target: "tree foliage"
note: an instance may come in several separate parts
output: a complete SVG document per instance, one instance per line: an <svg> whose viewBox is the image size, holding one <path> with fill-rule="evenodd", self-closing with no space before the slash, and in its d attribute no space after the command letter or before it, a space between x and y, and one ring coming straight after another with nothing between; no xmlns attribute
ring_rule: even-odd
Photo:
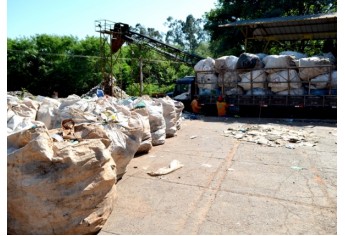
<svg viewBox="0 0 345 236"><path fill-rule="evenodd" d="M337 4L336 0L302 0L279 0L275 1L263 0L218 0L218 2L215 9L211 9L205 16L206 20L205 29L210 32L211 40L210 50L214 52L215 56L232 55L239 55L242 51L244 38L240 31L234 28L220 28L219 25L228 23L239 20L243 20L261 18L276 17L296 15L303 15L332 12L335 12L337 8ZM291 50L304 50L318 42L294 42L287 45ZM252 42L249 46L252 52L259 52L263 49L261 44ZM282 49L280 44L274 44L269 48L274 51L278 51ZM324 42L319 41L317 47L321 48Z"/></svg>
<svg viewBox="0 0 345 236"><path fill-rule="evenodd" d="M142 70L144 82L144 93L150 95L154 93L165 93L173 90L173 85L177 79L193 73L192 68L181 62L172 61L153 50L144 44L132 44L125 46L114 56L118 58L115 64L114 75L117 81L117 84L129 94L135 96L139 95L140 70L139 63L141 60L142 64Z"/></svg>
<svg viewBox="0 0 345 236"><path fill-rule="evenodd" d="M176 79L193 74L193 67L178 62L164 56L143 43L124 44L117 53L111 56L114 63L105 65L101 51L102 45L105 45L104 52L110 54L110 46L102 43L101 39L97 37L87 37L81 40L72 36L58 36L42 34L26 38L13 39L7 38L7 91L24 89L34 94L49 96L55 91L59 92L59 96L65 97L71 94L83 95L103 80L102 66L106 73L111 73L116 79L116 84L130 95L139 95L140 61L143 65L142 70L144 81L144 93L149 94L171 91ZM338 9L336 0L279 0L275 1L267 0L218 0L215 8L206 13L202 19L197 19L190 14L183 20L174 19L170 16L165 23L169 30L164 34L152 28L147 28L140 24L136 24L131 30L166 43L185 51L205 57L210 56L214 58L226 55L239 55L243 50L243 36L240 31L234 28L221 28L217 26L233 21L258 18L334 12ZM276 54L283 50L294 50L302 52L317 53L321 51L325 52L334 46L334 41L311 41L287 42L283 44L274 43L270 44L270 54ZM261 52L263 44L252 42L249 47L252 53Z"/></svg>
<svg viewBox="0 0 345 236"><path fill-rule="evenodd" d="M7 39L7 91L16 91L24 89L36 95L51 96L54 91L57 91L61 97L65 97L71 94L83 95L103 80L100 52L100 39L96 37L88 37L82 40L76 38L71 36L55 36L43 34L28 38L12 39ZM131 95L139 95L139 90L134 89L139 82L140 75L139 66L139 61L143 62L144 92L150 95L153 93L165 93L173 90L173 85L176 79L192 73L192 68L180 62L172 61L168 58L164 57L144 44L129 44L122 47L113 57L113 65L109 68L109 64L105 65L105 72L113 74L116 79L117 85ZM145 32L152 37L162 37L158 32L151 28L146 29L137 24L137 28L141 33ZM109 46L105 53L109 54Z"/></svg>
<svg viewBox="0 0 345 236"><path fill-rule="evenodd" d="M101 74L98 69L99 43L99 39L92 37L88 37L80 42L77 38L70 36L53 36L42 34L30 38L12 39L7 40L7 91L18 90L24 88L34 94L49 96L55 91L59 92L59 96L66 96L70 94L80 94L84 93L101 81Z"/></svg>
<svg viewBox="0 0 345 236"><path fill-rule="evenodd" d="M166 34L165 39L165 43L176 45L182 49L191 53L196 53L199 46L207 40L208 38L207 32L203 30L202 24L203 22L201 18L197 19L192 16L194 15L188 15L185 21L181 20L177 20L170 17L167 18L167 22L164 23L169 29Z"/></svg>
<svg viewBox="0 0 345 236"><path fill-rule="evenodd" d="M163 40L163 36L162 35L159 31L154 29L155 28L144 28L146 27L142 25L138 23L139 24L136 24L134 28L131 28L132 31L142 34L155 39L161 41Z"/></svg>

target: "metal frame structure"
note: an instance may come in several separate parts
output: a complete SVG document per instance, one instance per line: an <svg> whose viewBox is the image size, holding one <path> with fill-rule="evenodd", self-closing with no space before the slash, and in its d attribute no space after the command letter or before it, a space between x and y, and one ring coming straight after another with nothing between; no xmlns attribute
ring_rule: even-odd
<svg viewBox="0 0 345 236"><path fill-rule="evenodd" d="M164 43L152 38L147 36L130 30L129 24L120 23L116 23L108 20L95 20L95 31L100 33L100 44L101 68L104 80L104 92L109 95L113 96L113 75L112 71L113 61L113 54L117 52L122 46L125 42L148 46L163 55L173 59L187 64L193 67L196 63L204 58L197 55L186 52L170 45ZM141 88L140 90L142 94L142 70L140 70L140 82ZM109 73L106 72L107 65L111 68ZM142 61L140 61L140 68L142 68ZM107 52L107 46L111 48Z"/></svg>
<svg viewBox="0 0 345 236"><path fill-rule="evenodd" d="M100 48L101 66L101 70L103 78L103 85L104 93L110 96L113 96L114 77L113 76L113 54L111 50L107 50L107 48L112 47L112 34L113 34L112 30L113 26L115 23L111 21L107 20L96 20L95 23L95 31L100 33ZM107 68L109 68L108 72Z"/></svg>
<svg viewBox="0 0 345 236"><path fill-rule="evenodd" d="M333 13L323 14L305 15L281 17L264 18L249 20L243 20L237 21L227 24L219 25L219 27L228 28L232 27L240 30L245 39L245 49L247 49L248 40L253 40L266 41L265 50L271 41L285 41L308 40L331 39L337 39L337 12Z"/></svg>

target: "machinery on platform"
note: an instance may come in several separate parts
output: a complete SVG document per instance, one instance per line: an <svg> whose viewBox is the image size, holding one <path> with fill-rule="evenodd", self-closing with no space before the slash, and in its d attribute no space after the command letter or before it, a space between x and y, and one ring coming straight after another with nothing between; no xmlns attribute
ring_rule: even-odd
<svg viewBox="0 0 345 236"><path fill-rule="evenodd" d="M304 94L296 96L290 91L290 84L286 95L279 95L274 93L257 95L255 94L229 94L225 92L228 89L224 83L216 82L208 82L210 87L216 87L218 88L210 91L201 88L206 84L201 84L196 75L192 75L186 76L176 81L175 90L171 96L176 100L183 102L187 110L189 110L192 99L197 95L204 108L204 113L212 114L216 114L216 108L215 104L219 96L222 96L229 105L229 113L235 114L242 110L258 110L260 113L265 110L272 113L277 113L279 109L285 112L298 113L309 112L309 110L316 109L324 113L330 113L336 116L337 100L337 91L332 84L332 72L337 69L335 64L327 67L328 80L327 89L322 90L311 90L310 81L305 81L301 83L306 89ZM266 42L266 48L271 41L286 41L303 40L336 39L337 23L337 16L335 12L332 14L322 14L306 16L297 16L259 19L238 21L225 25L221 25L218 27L237 27L244 34L246 47L248 40L258 40ZM118 51L124 43L128 43L143 44L168 57L173 60L179 61L187 64L193 67L204 58L200 56L186 52L174 47L142 34L132 31L128 24L111 22L106 20L95 21L96 32L100 32L101 44L102 70L104 74L105 82L105 93L111 95L112 88L113 84L112 75L106 74L104 69L108 62L112 68L113 59L112 55ZM245 70L250 73L249 83L253 89L253 74L257 69ZM106 45L111 47L110 54L107 55L105 49ZM284 68L289 72L293 70L299 71L295 66L290 68ZM236 69L232 71L223 71L233 73L242 73ZM264 86L267 88L269 81L264 81ZM212 83L218 83L218 85L213 86ZM236 84L236 88L240 84Z"/></svg>

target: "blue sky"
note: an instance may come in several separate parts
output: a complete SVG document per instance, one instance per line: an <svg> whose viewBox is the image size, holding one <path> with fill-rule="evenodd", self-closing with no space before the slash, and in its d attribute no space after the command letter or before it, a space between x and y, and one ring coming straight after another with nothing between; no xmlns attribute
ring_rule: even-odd
<svg viewBox="0 0 345 236"><path fill-rule="evenodd" d="M86 36L99 35L95 32L94 21L101 19L105 19L117 22L127 23L134 27L138 22L146 27L154 28L162 32L166 32L166 28L162 25L166 22L167 17L171 16L175 19L185 20L186 16L191 14L196 18L200 18L206 12L215 7L216 0L7 0L7 37L12 38L27 37L45 33L56 35L71 35L83 38Z"/></svg>

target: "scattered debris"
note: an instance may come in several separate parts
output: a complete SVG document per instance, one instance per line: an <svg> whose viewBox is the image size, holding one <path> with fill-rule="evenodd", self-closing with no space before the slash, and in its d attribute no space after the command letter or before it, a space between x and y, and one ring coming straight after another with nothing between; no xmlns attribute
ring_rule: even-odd
<svg viewBox="0 0 345 236"><path fill-rule="evenodd" d="M127 93L120 88L120 87L113 85L113 97L121 99L126 99L130 97L130 96L126 94ZM99 84L91 89L90 91L85 94L84 93L81 97L83 98L92 97L97 95L97 90L103 90L104 88L104 87L101 82L100 84Z"/></svg>
<svg viewBox="0 0 345 236"><path fill-rule="evenodd" d="M313 147L317 145L315 143L303 142L303 145L306 146Z"/></svg>
<svg viewBox="0 0 345 236"><path fill-rule="evenodd" d="M303 146L314 147L318 141L317 136L312 132L301 129L296 130L292 127L283 127L276 125L268 124L266 125L243 125L235 127L231 126L226 130L223 131L223 136L228 137L230 136L236 139L272 147L285 147L291 149L293 149L299 146Z"/></svg>
<svg viewBox="0 0 345 236"><path fill-rule="evenodd" d="M212 165L204 163L200 166L206 167L209 168L213 167L212 166Z"/></svg>
<svg viewBox="0 0 345 236"><path fill-rule="evenodd" d="M292 144L286 144L285 147L289 149L295 149L295 146Z"/></svg>
<svg viewBox="0 0 345 236"><path fill-rule="evenodd" d="M74 135L74 130L75 122L71 119L66 119L62 121L61 124L63 137L66 139L71 139L75 138Z"/></svg>
<svg viewBox="0 0 345 236"><path fill-rule="evenodd" d="M151 176L156 176L165 175L170 173L178 169L183 167L183 163L182 165L178 160L173 160L169 165L169 167L163 167L153 172L152 171L147 173L148 174Z"/></svg>
<svg viewBox="0 0 345 236"><path fill-rule="evenodd" d="M189 139L194 139L198 136L194 135L189 137L191 138Z"/></svg>
<svg viewBox="0 0 345 236"><path fill-rule="evenodd" d="M52 137L54 141L61 142L63 142L64 141L62 136L56 133L56 134L51 135L51 137Z"/></svg>
<svg viewBox="0 0 345 236"><path fill-rule="evenodd" d="M305 170L306 168L298 166L291 166L291 169L298 170Z"/></svg>

